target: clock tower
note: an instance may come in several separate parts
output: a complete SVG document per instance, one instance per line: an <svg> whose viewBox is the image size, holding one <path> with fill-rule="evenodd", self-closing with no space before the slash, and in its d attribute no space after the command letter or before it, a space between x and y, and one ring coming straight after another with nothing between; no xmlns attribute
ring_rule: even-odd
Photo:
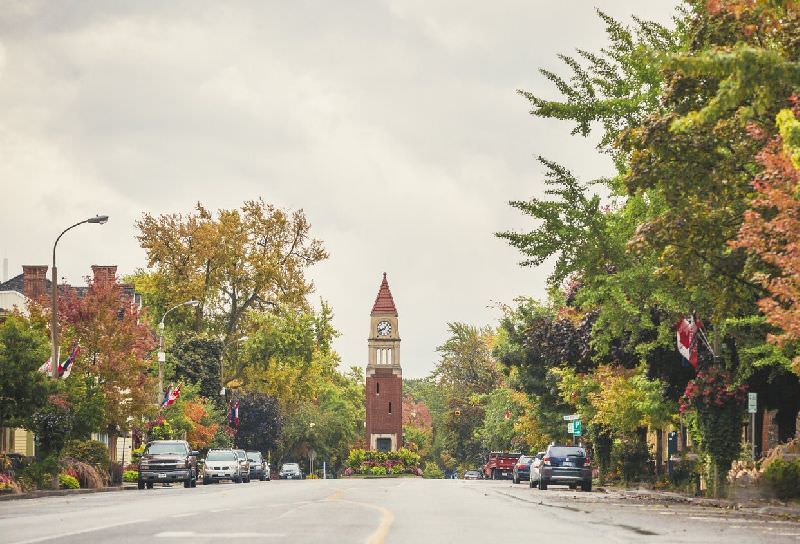
<svg viewBox="0 0 800 544"><path fill-rule="evenodd" d="M366 413L366 442L369 449L383 451L393 451L402 447L402 370L400 364L400 339L398 327L398 315L385 273L370 316L370 332L368 338L368 363L366 371L365 403Z"/></svg>

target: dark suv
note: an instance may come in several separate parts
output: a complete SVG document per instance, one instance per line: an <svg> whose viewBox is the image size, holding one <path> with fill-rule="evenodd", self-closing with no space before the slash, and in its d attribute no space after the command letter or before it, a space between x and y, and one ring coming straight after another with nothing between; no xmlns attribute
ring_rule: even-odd
<svg viewBox="0 0 800 544"><path fill-rule="evenodd" d="M592 491L592 470L589 459L584 449L580 447L551 445L547 449L543 458L535 460L530 469L530 477L531 487L538 485L539 489L546 490L549 484L556 484L567 485L573 490L580 484L582 491Z"/></svg>
<svg viewBox="0 0 800 544"><path fill-rule="evenodd" d="M183 482L185 487L195 487L197 479L197 460L198 452L192 451L188 443L182 440L157 440L148 443L138 463L138 489L151 489L156 482L162 483Z"/></svg>

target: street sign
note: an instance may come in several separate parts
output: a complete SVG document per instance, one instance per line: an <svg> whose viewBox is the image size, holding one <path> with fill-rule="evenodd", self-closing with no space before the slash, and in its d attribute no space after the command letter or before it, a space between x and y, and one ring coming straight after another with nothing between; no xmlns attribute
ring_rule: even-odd
<svg viewBox="0 0 800 544"><path fill-rule="evenodd" d="M572 414L570 415L566 415L562 416L564 421L572 421L580 419L580 414Z"/></svg>
<svg viewBox="0 0 800 544"><path fill-rule="evenodd" d="M748 393L748 413L753 414L757 413L757 393L752 393Z"/></svg>
<svg viewBox="0 0 800 544"><path fill-rule="evenodd" d="M573 428L573 436L581 436L582 432L582 425L581 420L576 420L572 423L574 423Z"/></svg>
<svg viewBox="0 0 800 544"><path fill-rule="evenodd" d="M574 421L569 421L567 425L567 430L568 434L573 435L574 433Z"/></svg>
<svg viewBox="0 0 800 544"><path fill-rule="evenodd" d="M159 351L158 354L158 362L164 363L166 359L164 351Z"/></svg>

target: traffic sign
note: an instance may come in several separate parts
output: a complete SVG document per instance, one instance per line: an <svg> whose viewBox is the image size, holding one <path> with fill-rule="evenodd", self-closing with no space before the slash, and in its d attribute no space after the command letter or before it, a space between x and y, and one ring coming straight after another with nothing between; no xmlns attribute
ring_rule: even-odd
<svg viewBox="0 0 800 544"><path fill-rule="evenodd" d="M582 425L581 420L576 420L572 423L574 423L573 428L573 436L581 436L582 432Z"/></svg>
<svg viewBox="0 0 800 544"><path fill-rule="evenodd" d="M567 425L567 430L568 434L573 435L574 433L574 421L569 421Z"/></svg>
<svg viewBox="0 0 800 544"><path fill-rule="evenodd" d="M566 415L562 416L563 420L566 421L570 421L579 420L581 416L579 415L581 414L573 414L569 415Z"/></svg>
<svg viewBox="0 0 800 544"><path fill-rule="evenodd" d="M754 414L757 413L757 393L750 392L752 393L748 393L748 413Z"/></svg>

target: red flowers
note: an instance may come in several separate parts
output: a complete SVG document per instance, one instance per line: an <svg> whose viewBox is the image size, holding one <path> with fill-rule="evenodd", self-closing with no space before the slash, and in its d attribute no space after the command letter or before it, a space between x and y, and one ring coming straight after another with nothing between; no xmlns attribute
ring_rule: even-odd
<svg viewBox="0 0 800 544"><path fill-rule="evenodd" d="M700 411L721 408L730 403L742 404L747 390L747 385L734 386L732 376L724 370L717 368L710 369L699 371L695 379L689 382L680 401L680 412L684 413L691 408Z"/></svg>

